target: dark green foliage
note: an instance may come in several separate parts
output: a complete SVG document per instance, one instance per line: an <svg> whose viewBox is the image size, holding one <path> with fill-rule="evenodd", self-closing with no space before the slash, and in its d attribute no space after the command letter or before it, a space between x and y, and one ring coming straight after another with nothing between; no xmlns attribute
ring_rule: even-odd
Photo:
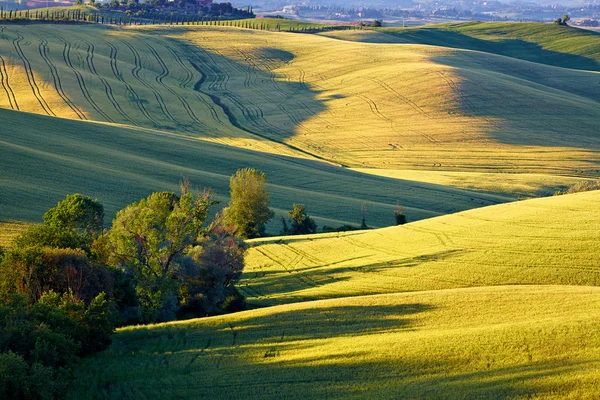
<svg viewBox="0 0 600 400"><path fill-rule="evenodd" d="M218 223L217 223L212 226L205 239L191 250L186 257L182 259L179 275L181 282L180 295L182 307L187 313L191 312L197 315L217 314L223 311L231 311L245 308L245 300L235 289L234 284L240 279L244 265L244 255L246 248L245 244L234 236L230 230Z"/></svg>
<svg viewBox="0 0 600 400"><path fill-rule="evenodd" d="M406 223L407 221L406 217L404 213L404 210L402 206L398 205L394 211L394 214L396 225L402 225Z"/></svg>
<svg viewBox="0 0 600 400"><path fill-rule="evenodd" d="M569 15L565 14L561 20L561 18L557 18L554 22L554 24L564 26L568 26L567 22L571 19L570 18Z"/></svg>
<svg viewBox="0 0 600 400"><path fill-rule="evenodd" d="M237 171L230 179L230 202L228 207L224 209L223 213L225 224L235 227L235 232L237 236L244 239L260 237L265 235L265 225L269 219L274 216L273 211L269 209L269 195L266 184L267 180L264 173L254 169L245 168Z"/></svg>
<svg viewBox="0 0 600 400"><path fill-rule="evenodd" d="M317 232L317 225L314 221L306 212L305 205L301 204L294 204L292 210L288 212L291 219L289 225L282 216L283 228L283 234L292 235L309 234Z"/></svg>
<svg viewBox="0 0 600 400"><path fill-rule="evenodd" d="M110 336L113 330L111 304L105 300L104 294L98 295L87 308L82 301L77 299L71 294L60 294L53 292L47 292L34 305L23 295L4 293L0 298L0 398L21 399L48 399L61 397L68 383L70 371L78 356L83 356L106 348L110 343Z"/></svg>
<svg viewBox="0 0 600 400"><path fill-rule="evenodd" d="M181 196L165 192L152 193L148 198L132 204L119 212L106 239L100 239L104 244L98 245L98 254L105 254L108 261L123 268L127 272L134 276L136 283L136 290L141 306L139 316L142 322L164 321L174 319L178 304L177 297L180 283L177 279L180 264L188 252L199 243L205 232L203 225L208 215L208 208L215 203L210 197L210 192L198 197L188 191L187 185L183 185Z"/></svg>
<svg viewBox="0 0 600 400"><path fill-rule="evenodd" d="M45 367L39 363L28 364L22 356L9 351L5 353L0 353L0 398L7 400L47 400L55 398L59 394L57 389L61 386L55 379L54 372L51 368Z"/></svg>
<svg viewBox="0 0 600 400"><path fill-rule="evenodd" d="M103 207L97 200L78 194L69 195L55 207L44 213L42 225L35 225L21 235L16 241L17 247L38 246L45 246L59 248L79 248L89 252L92 241L102 232L104 213Z"/></svg>

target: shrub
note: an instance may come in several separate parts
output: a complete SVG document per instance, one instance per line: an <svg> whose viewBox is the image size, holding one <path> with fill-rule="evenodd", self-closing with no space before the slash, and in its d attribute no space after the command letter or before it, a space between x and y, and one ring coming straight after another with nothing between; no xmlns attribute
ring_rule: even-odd
<svg viewBox="0 0 600 400"><path fill-rule="evenodd" d="M289 226L285 219L282 216L283 230L283 234L291 235L295 235L316 233L317 229L317 225L314 221L306 212L305 206L302 204L294 204L292 210L288 212L288 213L291 218Z"/></svg>
<svg viewBox="0 0 600 400"><path fill-rule="evenodd" d="M265 235L265 225L269 219L273 217L274 213L269 208L269 194L266 185L267 180L264 173L254 169L247 168L238 170L230 179L230 201L228 207L223 210L223 214L226 224L234 227L236 235L244 239L260 237Z"/></svg>

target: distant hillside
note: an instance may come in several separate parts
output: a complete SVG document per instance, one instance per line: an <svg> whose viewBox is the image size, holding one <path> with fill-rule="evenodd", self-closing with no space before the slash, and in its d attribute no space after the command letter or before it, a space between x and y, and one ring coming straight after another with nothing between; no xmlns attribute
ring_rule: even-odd
<svg viewBox="0 0 600 400"><path fill-rule="evenodd" d="M472 22L470 23L456 23L406 28L383 28L367 32L329 32L322 35L360 41L371 42L404 43L424 44L488 52L534 62L567 68L600 71L600 33L582 29L541 23L518 23L510 22L492 23Z"/></svg>

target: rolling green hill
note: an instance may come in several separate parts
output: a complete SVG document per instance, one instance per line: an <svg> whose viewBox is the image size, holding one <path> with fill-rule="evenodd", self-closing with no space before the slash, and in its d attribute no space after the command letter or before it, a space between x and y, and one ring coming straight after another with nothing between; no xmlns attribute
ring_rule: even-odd
<svg viewBox="0 0 600 400"><path fill-rule="evenodd" d="M494 23L472 22L468 23L456 23L407 28L383 28L375 30L354 32L342 31L326 32L321 35L359 41L378 43L401 43L424 44L493 53L539 63L574 69L600 71L600 34L596 32L551 24L502 22Z"/></svg>
<svg viewBox="0 0 600 400"><path fill-rule="evenodd" d="M303 202L321 225L360 224L362 203L366 202L368 211L367 222L374 227L393 224L393 211L400 198L409 217L413 220L506 201L511 198L411 181L402 181L365 175L318 161L256 152L203 141L181 134L113 126L105 124L70 120L0 109L3 127L0 133L0 170L4 171L0 184L0 214L3 218L40 221L42 214L69 193L81 192L99 199L106 206L107 224L117 210L155 191L176 189L183 175L197 187L213 188L218 200L227 201L229 178L237 169L250 166L264 171L269 178L272 207L281 215L291 208L293 203ZM273 219L270 231L277 234L281 227L279 220Z"/></svg>
<svg viewBox="0 0 600 400"><path fill-rule="evenodd" d="M537 399L592 398L597 394L600 350L600 288L556 286L552 287L511 286L507 287L464 289L357 297L287 305L164 325L129 328L119 331L110 349L85 362L78 368L70 398L121 399L203 398L254 399L365 399L413 398L458 399L486 398Z"/></svg>
<svg viewBox="0 0 600 400"><path fill-rule="evenodd" d="M598 391L600 290L600 279L598 216L599 191L493 206L380 230L254 241L242 285L254 304L274 306L227 315L144 327L129 327L119 331L110 349L86 361L78 371L70 398L91 394L92 398L160 398L166 395L182 398L212 397L241 398L447 398L593 398Z"/></svg>
<svg viewBox="0 0 600 400"><path fill-rule="evenodd" d="M242 282L244 293L254 305L263 305L355 295L495 285L538 284L600 285L600 215L596 212L600 206L600 191L594 191L570 195L528 200L474 210L394 227L368 231L297 237L283 237L254 241L255 246L249 250L244 278Z"/></svg>

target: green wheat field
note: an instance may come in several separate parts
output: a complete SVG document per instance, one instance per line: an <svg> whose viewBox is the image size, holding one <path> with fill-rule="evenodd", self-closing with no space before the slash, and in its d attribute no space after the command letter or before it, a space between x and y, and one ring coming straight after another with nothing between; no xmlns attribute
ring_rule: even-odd
<svg viewBox="0 0 600 400"><path fill-rule="evenodd" d="M111 221L116 211L154 191L175 190L183 176L199 187L212 188L221 208L228 200L229 177L239 168L256 168L267 173L274 217L266 228L271 237L251 240L239 289L250 304L247 311L198 319L119 329L109 349L80 361L67 397L71 399L479 399L595 399L600 392L600 191L551 196L573 184L600 177L600 34L574 28L532 23L465 23L413 28L342 30L311 34L263 31L222 26L103 26L95 24L0 24L0 246L5 247L68 193L82 193L101 200ZM370 230L278 237L283 217L295 202L304 204L319 226L359 226L363 215ZM394 209L401 204L410 223L394 227Z"/></svg>

